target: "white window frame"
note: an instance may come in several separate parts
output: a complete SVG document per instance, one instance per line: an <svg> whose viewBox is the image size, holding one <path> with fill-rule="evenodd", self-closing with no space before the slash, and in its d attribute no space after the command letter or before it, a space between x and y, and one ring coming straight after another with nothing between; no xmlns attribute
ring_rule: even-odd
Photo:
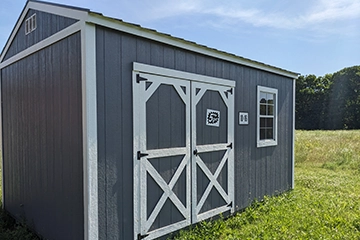
<svg viewBox="0 0 360 240"><path fill-rule="evenodd" d="M261 86L257 86L257 147L261 147L276 146L277 144L278 137L277 133L278 129L278 90L274 88L272 88ZM269 93L275 95L274 100L274 117L273 126L274 132L273 139L269 139L261 140L260 137L260 93L262 92Z"/></svg>

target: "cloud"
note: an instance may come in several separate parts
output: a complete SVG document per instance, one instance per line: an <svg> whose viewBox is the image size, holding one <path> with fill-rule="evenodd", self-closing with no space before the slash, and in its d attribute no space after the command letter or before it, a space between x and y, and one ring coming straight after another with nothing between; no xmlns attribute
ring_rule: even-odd
<svg viewBox="0 0 360 240"><path fill-rule="evenodd" d="M267 27L279 29L290 29L297 30L301 29L312 30L326 30L327 26L342 28L339 22L346 22L346 24L355 24L360 25L360 0L331 0L303 1L291 9L288 5L293 3L279 4L274 7L269 5L259 5L247 6L243 5L237 1L217 1L191 0L177 1L173 0L165 2L155 1L147 16L151 20L155 20L191 14L202 15L215 21L219 22L218 26L222 24L227 27L241 23L249 24L258 27ZM300 9L299 4L302 5Z"/></svg>

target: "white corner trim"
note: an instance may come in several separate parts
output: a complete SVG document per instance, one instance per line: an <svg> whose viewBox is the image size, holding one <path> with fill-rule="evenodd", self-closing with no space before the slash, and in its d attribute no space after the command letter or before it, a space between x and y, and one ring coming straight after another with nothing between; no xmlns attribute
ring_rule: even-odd
<svg viewBox="0 0 360 240"><path fill-rule="evenodd" d="M296 135L295 126L295 120L296 114L295 116L296 98L296 81L294 78L293 83L293 127L292 131L293 135L292 144L292 183L291 188L294 189L295 185L295 169L294 171L295 165L295 133Z"/></svg>
<svg viewBox="0 0 360 240"><path fill-rule="evenodd" d="M113 19L94 13L90 12L86 21L91 22L98 25L117 30L131 34L137 36L164 43L173 46L187 50L195 52L208 56L213 57L227 61L262 70L284 76L288 77L293 79L298 77L298 74L285 70L258 62L214 49L213 49L175 37L147 29L134 24L123 22L119 20Z"/></svg>
<svg viewBox="0 0 360 240"><path fill-rule="evenodd" d="M193 82L204 82L218 85L222 85L231 87L235 87L236 82L231 80L227 80L220 78L211 77L203 75L186 72L160 67L134 62L133 65L133 70L137 72L148 73L155 75L156 75L175 78L177 79L190 80Z"/></svg>
<svg viewBox="0 0 360 240"><path fill-rule="evenodd" d="M5 205L4 200L4 164L3 147L3 136L2 134L3 130L2 113L2 101L0 104L0 147L1 165L1 179L2 201L2 208L3 210ZM2 90L2 71L0 68L0 99L2 99L2 94L1 96Z"/></svg>
<svg viewBox="0 0 360 240"><path fill-rule="evenodd" d="M1 69L9 65L38 51L44 48L73 34L76 32L80 31L82 22L78 22L74 24L73 24L66 28L45 39L39 42L28 48L13 56L0 64L0 69ZM4 57L6 52L7 51L4 51Z"/></svg>
<svg viewBox="0 0 360 240"><path fill-rule="evenodd" d="M97 110L96 87L96 42L95 25L84 23L81 31L82 67L82 106L83 128L83 162L84 174L83 178L84 182L83 189L84 187L84 239L89 240L98 240L98 178L97 174L98 168L98 151L97 128Z"/></svg>

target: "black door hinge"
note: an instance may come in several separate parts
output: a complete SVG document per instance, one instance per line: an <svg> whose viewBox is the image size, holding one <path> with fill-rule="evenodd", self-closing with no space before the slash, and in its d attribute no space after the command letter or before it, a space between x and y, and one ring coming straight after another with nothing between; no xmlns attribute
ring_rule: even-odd
<svg viewBox="0 0 360 240"><path fill-rule="evenodd" d="M150 235L148 234L141 235L140 232L137 236L137 240L140 240L147 237L148 236Z"/></svg>
<svg viewBox="0 0 360 240"><path fill-rule="evenodd" d="M231 88L225 92L230 92L228 93L233 94L233 88Z"/></svg>
<svg viewBox="0 0 360 240"><path fill-rule="evenodd" d="M139 150L137 153L137 159L139 160L143 157L150 155L146 153L141 153Z"/></svg>
<svg viewBox="0 0 360 240"><path fill-rule="evenodd" d="M197 156L198 154L198 150L196 148L193 152L193 154Z"/></svg>
<svg viewBox="0 0 360 240"><path fill-rule="evenodd" d="M233 145L231 142L228 146L227 144L227 148L231 148L232 149L233 148L232 144Z"/></svg>
<svg viewBox="0 0 360 240"><path fill-rule="evenodd" d="M230 202L227 206L227 207L231 207L232 209L233 203L234 202Z"/></svg>
<svg viewBox="0 0 360 240"><path fill-rule="evenodd" d="M137 74L136 78L136 82L139 83L142 81L146 81L149 80L145 78L140 76L140 74Z"/></svg>

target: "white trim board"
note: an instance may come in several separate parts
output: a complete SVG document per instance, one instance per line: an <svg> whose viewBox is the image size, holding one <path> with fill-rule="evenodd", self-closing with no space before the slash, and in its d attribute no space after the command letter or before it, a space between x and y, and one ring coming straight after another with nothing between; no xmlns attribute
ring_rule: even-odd
<svg viewBox="0 0 360 240"><path fill-rule="evenodd" d="M295 164L295 133L296 135L295 128L295 115L296 97L296 82L294 78L293 83L293 127L292 132L293 136L292 143L292 177L291 188L294 189L295 185L295 174L294 170Z"/></svg>
<svg viewBox="0 0 360 240"><path fill-rule="evenodd" d="M41 41L22 51L1 63L0 64L0 69L1 69L7 66L28 56L61 40L77 32L81 29L82 22L77 22L47 38Z"/></svg>
<svg viewBox="0 0 360 240"><path fill-rule="evenodd" d="M137 72L149 73L151 74L179 79L189 80L197 82L204 82L218 85L222 85L231 87L235 87L235 81L229 80L225 80L221 78L210 77L208 76L197 74L190 73L166 68L153 66L145 64L134 62L133 65L133 70Z"/></svg>
<svg viewBox="0 0 360 240"><path fill-rule="evenodd" d="M2 131L3 133L2 110L2 102L1 100L0 107L0 144L1 168L1 179L2 185L1 183L2 197L2 209L6 208L5 207L4 198L5 195L4 192L4 165L3 148L3 138ZM0 71L0 99L2 99L2 79L1 68Z"/></svg>
<svg viewBox="0 0 360 240"><path fill-rule="evenodd" d="M82 95L83 139L83 166L84 210L84 239L90 240L94 240L98 239L98 177L97 173L98 167L98 151L97 128L97 115L96 82L96 40L95 25L83 23L81 34L81 43L82 77Z"/></svg>
<svg viewBox="0 0 360 240"><path fill-rule="evenodd" d="M88 14L88 10L84 9L83 10L74 8L70 6L63 5L63 6L50 3L33 1L30 0L27 5L27 9L31 9L39 11L47 12L48 13L57 15L78 20L83 21L85 20Z"/></svg>

